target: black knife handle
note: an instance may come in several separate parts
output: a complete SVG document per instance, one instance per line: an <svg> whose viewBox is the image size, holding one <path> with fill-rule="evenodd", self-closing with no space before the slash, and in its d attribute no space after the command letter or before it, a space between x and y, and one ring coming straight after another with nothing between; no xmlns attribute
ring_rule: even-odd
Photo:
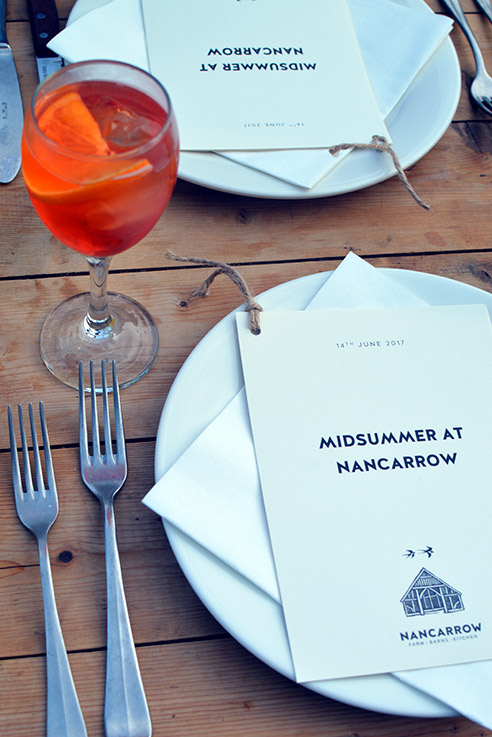
<svg viewBox="0 0 492 737"><path fill-rule="evenodd" d="M0 0L0 43L5 44L7 43L6 26L6 0Z"/></svg>
<svg viewBox="0 0 492 737"><path fill-rule="evenodd" d="M54 0L28 0L28 9L34 48L36 56L57 56L54 52L47 48L46 44L59 32L59 25L57 8Z"/></svg>

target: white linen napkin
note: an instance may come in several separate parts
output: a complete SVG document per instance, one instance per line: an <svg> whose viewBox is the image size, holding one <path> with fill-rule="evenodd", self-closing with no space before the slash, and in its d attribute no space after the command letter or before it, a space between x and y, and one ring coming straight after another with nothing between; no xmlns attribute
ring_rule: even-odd
<svg viewBox="0 0 492 737"><path fill-rule="evenodd" d="M366 69L383 116L387 117L429 59L452 28L452 21L446 16L436 15L424 6L417 10L400 5L397 0L349 0L354 24ZM142 15L138 0L109 0L100 5L103 0L78 0L68 26L51 40L48 46L69 62L73 62L97 58L127 62L145 69L149 69ZM262 151L254 152L224 152L220 154L241 164L254 168L303 188L311 188L350 152L343 152L334 158L326 149L311 150Z"/></svg>
<svg viewBox="0 0 492 737"><path fill-rule="evenodd" d="M236 395L224 410L199 436L142 500L145 504L254 583L279 603L280 599L256 464L244 387ZM402 681L442 701L469 718L487 728L492 728L492 661L393 673ZM365 308L418 305L424 303L421 299L355 255L350 253L314 297L306 309Z"/></svg>

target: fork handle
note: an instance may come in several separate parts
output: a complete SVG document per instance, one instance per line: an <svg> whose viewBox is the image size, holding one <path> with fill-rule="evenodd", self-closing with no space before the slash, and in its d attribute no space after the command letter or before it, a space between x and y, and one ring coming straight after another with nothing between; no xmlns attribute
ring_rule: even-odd
<svg viewBox="0 0 492 737"><path fill-rule="evenodd" d="M492 6L490 2L490 0L474 0L477 4L482 10L490 22L492 22Z"/></svg>
<svg viewBox="0 0 492 737"><path fill-rule="evenodd" d="M451 14L459 25L467 38L472 49L477 67L477 70L481 69L484 70L485 68L483 57L479 44L470 26L460 3L459 0L441 0L443 4L447 7Z"/></svg>
<svg viewBox="0 0 492 737"><path fill-rule="evenodd" d="M87 737L87 732L76 692L57 612L46 536L41 536L38 540L38 547L45 619L47 683L47 737Z"/></svg>
<svg viewBox="0 0 492 737"><path fill-rule="evenodd" d="M105 705L104 721L106 737L151 737L152 731L151 720L135 649L124 591L117 543L114 510L112 502L103 503L107 586L107 655Z"/></svg>

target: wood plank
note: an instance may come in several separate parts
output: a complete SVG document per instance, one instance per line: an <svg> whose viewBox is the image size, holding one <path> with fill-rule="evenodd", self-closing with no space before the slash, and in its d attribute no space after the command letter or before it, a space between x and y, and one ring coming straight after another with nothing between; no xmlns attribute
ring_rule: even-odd
<svg viewBox="0 0 492 737"><path fill-rule="evenodd" d="M339 737L347 735L365 737L426 737L449 734L459 737L488 737L491 732L463 718L423 719L388 716L345 705L319 695L293 683L269 668L232 640L228 639L209 642L197 642L161 647L138 647L138 655L152 719L157 726L155 737L280 737ZM26 658L17 660L6 660L0 663L0 691L3 695L0 716L0 732L11 737L44 737L44 658ZM75 653L70 659L90 737L104 737L102 722L104 653Z"/></svg>
<svg viewBox="0 0 492 737"><path fill-rule="evenodd" d="M162 553L158 550L144 552L137 550L121 554L124 584L135 643L161 643L222 635L223 630L193 592L178 567L169 549ZM104 559L103 555L80 553L64 572L55 557L52 567L57 605L66 647L69 652L104 648L106 644L106 597ZM9 636L0 640L0 659L45 654L45 641L42 599L38 566L32 566L21 569L0 569L0 585L3 619L9 621Z"/></svg>
<svg viewBox="0 0 492 737"><path fill-rule="evenodd" d="M419 195L432 206L428 212L417 205L396 177L367 189L345 195L312 200L275 200L251 198L221 193L180 181L168 209L152 232L139 244L114 258L112 263L114 270L169 269L165 254L169 248L179 254L199 256L234 263L288 259L333 258L351 248L362 254L371 255L390 248L390 252L408 253L444 250L449 251L492 248L492 236L487 220L483 215L490 205L490 182L492 178L492 141L491 126L481 123L456 123L448 130L438 144L409 171L410 181ZM5 204L11 216L8 221L6 239L17 246L3 249L0 266L3 277L45 274L79 274L88 271L84 257L60 244L41 223L33 211L19 176L13 184L4 189ZM362 239L360 226L362 221L365 225ZM475 223L471 235L469 222Z"/></svg>

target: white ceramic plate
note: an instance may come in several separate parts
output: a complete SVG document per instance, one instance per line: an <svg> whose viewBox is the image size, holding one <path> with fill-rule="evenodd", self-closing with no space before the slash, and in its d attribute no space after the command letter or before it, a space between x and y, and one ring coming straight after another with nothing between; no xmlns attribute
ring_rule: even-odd
<svg viewBox="0 0 492 737"><path fill-rule="evenodd" d="M212 153L182 152L180 156L179 176L183 179L202 186L232 193L265 198L284 199L310 199L336 195L358 190L381 182L395 175L395 170L390 158L368 150L351 153L330 173L311 189L306 190L250 168L243 166ZM440 139L451 123L459 101L461 89L461 73L459 63L452 41L448 37L431 58L417 78L385 121L391 136L393 148L397 155L403 168L407 169L424 156ZM430 8L421 0L399 0L400 4L413 8Z"/></svg>
<svg viewBox="0 0 492 737"><path fill-rule="evenodd" d="M264 198L285 199L305 199L331 196L361 189L378 183L395 175L395 170L390 158L368 150L353 152L342 161L339 166L310 190L305 190L239 164L213 153L181 152L178 174L180 178L205 187L227 192ZM458 104L461 90L461 75L459 63L452 41L448 37L428 62L386 121L393 143L393 147L404 169L412 165L426 154L440 139L450 124ZM93 9L103 4L108 0L77 0L69 18L70 23ZM412 8L432 12L423 0L396 0L399 4Z"/></svg>
<svg viewBox="0 0 492 737"><path fill-rule="evenodd" d="M394 176L395 171L390 158L370 151L357 151L350 154L335 169L310 190L305 190L231 161L212 153L182 152L178 175L183 179L207 187L238 194L277 199L307 199L337 195L371 186ZM440 139L450 124L458 104L461 90L461 73L458 59L452 41L448 37L432 57L386 120L395 151L404 169L408 168L425 155ZM396 0L403 6L432 12L423 0Z"/></svg>
<svg viewBox="0 0 492 737"><path fill-rule="evenodd" d="M254 655L282 674L295 680L281 606L243 577L168 523L163 523L177 560L188 580L203 603L228 632ZM188 357L177 376L164 406L158 430L155 454L155 475L158 480L197 436L218 414L243 385L234 314L230 313L207 334ZM357 706L377 711L408 716L435 717L454 715L454 710L410 687L388 674L308 683L307 687L323 695ZM441 277L405 270L381 269L397 282L411 290L431 305L485 303L492 315L492 295L470 286ZM329 275L325 272L304 277L283 284L260 295L257 299L264 309L304 309Z"/></svg>

